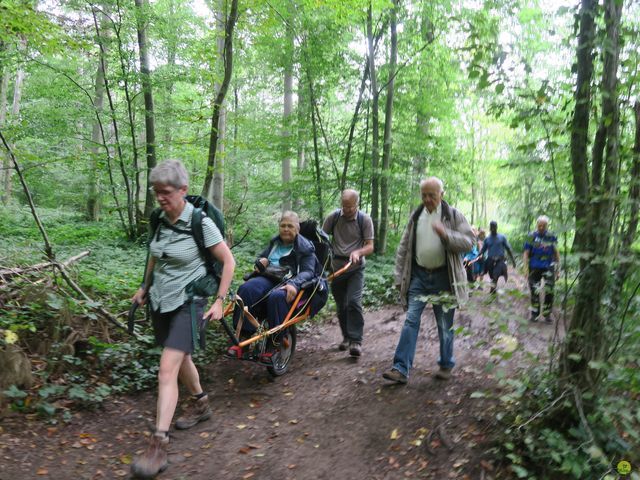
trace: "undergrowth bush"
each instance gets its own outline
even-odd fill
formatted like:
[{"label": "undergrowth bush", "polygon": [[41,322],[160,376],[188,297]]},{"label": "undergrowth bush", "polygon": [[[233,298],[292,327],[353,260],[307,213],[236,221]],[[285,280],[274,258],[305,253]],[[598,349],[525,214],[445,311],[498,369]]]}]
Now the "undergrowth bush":
[{"label": "undergrowth bush", "polygon": [[[504,459],[516,478],[537,479],[603,479],[611,480],[619,478],[617,469],[620,461],[626,461],[636,466],[640,464],[640,387],[640,371],[637,360],[624,356],[611,363],[593,364],[593,368],[603,374],[602,381],[598,384],[597,391],[581,390],[567,383],[561,383],[555,371],[549,372],[548,366],[540,365],[525,372],[518,378],[504,381],[506,392],[500,398],[497,419],[501,427],[494,452],[497,457]],[[634,478],[640,478],[636,469]]]}]

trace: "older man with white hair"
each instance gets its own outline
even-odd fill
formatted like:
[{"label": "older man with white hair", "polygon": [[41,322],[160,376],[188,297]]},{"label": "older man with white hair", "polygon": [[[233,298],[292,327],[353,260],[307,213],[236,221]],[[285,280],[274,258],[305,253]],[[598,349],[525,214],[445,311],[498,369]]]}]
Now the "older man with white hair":
[{"label": "older man with white hair", "polygon": [[557,237],[548,231],[549,217],[542,215],[536,220],[536,230],[530,233],[524,245],[523,262],[531,293],[531,312],[530,321],[536,322],[540,314],[540,291],[541,281],[544,277],[545,297],[543,311],[544,320],[548,323],[552,323],[551,315],[554,298],[554,285],[559,273],[558,269],[560,262],[559,253],[557,247]]},{"label": "older man with white hair", "polygon": [[430,177],[420,183],[422,203],[411,215],[397,251],[395,267],[395,282],[400,291],[401,301],[407,312],[406,318],[394,356],[392,369],[382,374],[385,379],[402,384],[407,383],[410,369],[413,365],[422,313],[427,303],[432,303],[438,330],[440,348],[439,369],[435,375],[437,379],[448,380],[454,367],[453,346],[454,335],[453,324],[455,305],[466,301],[468,297],[466,274],[461,255],[471,249],[474,237],[471,227],[462,213],[443,200],[444,192],[443,182],[438,177]]}]

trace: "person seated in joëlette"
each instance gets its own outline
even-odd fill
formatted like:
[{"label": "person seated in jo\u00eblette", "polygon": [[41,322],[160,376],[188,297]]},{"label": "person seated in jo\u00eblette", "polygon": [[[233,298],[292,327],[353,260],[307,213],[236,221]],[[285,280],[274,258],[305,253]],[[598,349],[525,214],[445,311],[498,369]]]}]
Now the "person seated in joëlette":
[{"label": "person seated in jo\u00eblette", "polygon": [[[252,315],[258,319],[267,318],[269,329],[282,324],[300,290],[311,281],[321,276],[322,267],[317,260],[312,242],[300,234],[300,223],[298,215],[292,211],[285,211],[279,221],[279,233],[271,239],[267,247],[259,254],[254,266],[254,271],[245,283],[239,287],[237,294]],[[328,300],[328,290],[325,286],[316,290],[310,302],[312,315],[318,312]],[[242,309],[238,304],[234,311],[234,327],[239,322]],[[250,323],[245,321],[242,326],[245,333],[251,333],[254,329]]]}]

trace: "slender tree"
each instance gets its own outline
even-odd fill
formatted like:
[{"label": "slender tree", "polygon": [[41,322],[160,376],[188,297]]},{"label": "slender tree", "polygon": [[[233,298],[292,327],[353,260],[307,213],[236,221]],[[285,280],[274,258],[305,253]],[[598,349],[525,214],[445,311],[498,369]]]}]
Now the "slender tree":
[{"label": "slender tree", "polygon": [[382,161],[382,171],[380,183],[381,207],[380,221],[378,235],[378,253],[383,254],[386,252],[389,208],[389,178],[391,173],[392,157],[392,137],[393,109],[397,56],[397,20],[398,0],[394,0],[390,13],[390,56],[388,70],[389,78],[387,82],[387,91],[385,109],[383,156]]},{"label": "slender tree", "polygon": [[[148,4],[148,0],[135,0],[137,24],[137,33],[139,50],[141,81],[144,99],[145,111],[145,137],[146,165],[147,179],[150,172],[157,164],[156,151],[155,129],[154,106],[150,66],[148,50],[147,30]],[[145,219],[149,217],[155,205],[155,199],[149,188],[151,186],[147,180],[147,185],[145,199],[144,213]]]},{"label": "slender tree", "polygon": [[373,15],[371,2],[369,2],[366,25],[369,65],[371,104],[371,121],[372,141],[371,164],[372,175],[371,182],[371,217],[373,222],[375,239],[374,244],[375,251],[379,252],[379,226],[380,222],[379,213],[379,162],[379,94],[377,82],[377,75],[375,63],[374,34],[373,29]]},{"label": "slender tree", "polygon": [[235,25],[238,17],[238,0],[231,0],[231,4],[228,15],[225,22],[224,47],[224,71],[223,80],[218,90],[214,101],[213,108],[210,131],[210,139],[206,173],[202,193],[203,196],[207,196],[210,191],[216,166],[217,158],[219,136],[218,127],[222,107],[228,90],[232,75],[233,69],[233,38]]}]

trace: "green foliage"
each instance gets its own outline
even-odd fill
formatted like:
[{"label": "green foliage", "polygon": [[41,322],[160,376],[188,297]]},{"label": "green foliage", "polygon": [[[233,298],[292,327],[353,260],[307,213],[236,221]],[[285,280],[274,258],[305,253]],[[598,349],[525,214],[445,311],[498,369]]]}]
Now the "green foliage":
[{"label": "green foliage", "polygon": [[394,286],[394,280],[393,275],[395,256],[381,256],[377,256],[369,257],[365,271],[365,287],[363,293],[363,306],[373,308],[380,307],[387,304],[392,304],[398,302],[398,291]]},{"label": "green foliage", "polygon": [[504,382],[507,393],[500,397],[501,405],[497,418],[503,430],[498,437],[495,452],[498,457],[507,459],[511,469],[518,478],[555,478],[560,475],[564,478],[600,478],[605,474],[612,471],[618,461],[623,459],[635,464],[639,461],[640,443],[640,418],[636,405],[640,390],[627,385],[638,385],[640,374],[637,368],[633,371],[621,365],[609,364],[607,368],[609,374],[599,393],[581,392],[568,384],[564,390],[560,390],[557,380],[543,365],[522,374],[519,379]]}]

